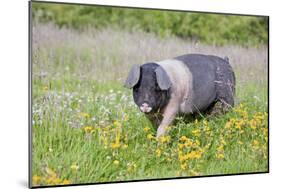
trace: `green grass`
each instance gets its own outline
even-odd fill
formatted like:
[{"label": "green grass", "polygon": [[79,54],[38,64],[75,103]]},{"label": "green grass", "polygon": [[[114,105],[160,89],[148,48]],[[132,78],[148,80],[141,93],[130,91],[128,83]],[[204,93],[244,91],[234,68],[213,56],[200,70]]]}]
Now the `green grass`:
[{"label": "green grass", "polygon": [[[267,74],[267,48],[242,48],[238,46],[230,46],[218,47],[194,44],[189,41],[184,41],[177,38],[162,39],[150,34],[140,33],[124,33],[119,31],[105,30],[97,32],[93,30],[86,33],[78,33],[69,29],[59,29],[51,25],[35,24],[33,35],[33,89],[32,164],[33,186],[40,185],[55,185],[75,183],[90,183],[188,176],[258,172],[266,172],[268,165],[267,142],[268,117]],[[134,104],[130,90],[125,89],[122,85],[131,64],[140,63],[151,60],[160,60],[191,52],[228,56],[237,76],[236,108],[226,114],[218,117],[177,118],[175,123],[170,126],[169,135],[158,142],[154,138],[156,132],[150,123]],[[188,153],[190,158],[184,158]]]}]

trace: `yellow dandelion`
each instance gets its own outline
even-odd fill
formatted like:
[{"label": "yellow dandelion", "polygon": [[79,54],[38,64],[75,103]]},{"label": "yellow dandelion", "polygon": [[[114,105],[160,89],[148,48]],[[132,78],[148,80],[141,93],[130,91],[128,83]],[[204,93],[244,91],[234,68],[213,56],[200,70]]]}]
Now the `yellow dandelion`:
[{"label": "yellow dandelion", "polygon": [[185,147],[194,147],[195,146],[195,142],[194,144],[193,141],[189,139],[190,140],[187,140],[184,144]]},{"label": "yellow dandelion", "polygon": [[128,144],[123,144],[122,147],[124,149],[128,148]]},{"label": "yellow dandelion", "polygon": [[117,127],[121,127],[121,123],[117,121],[114,121],[113,125]]},{"label": "yellow dandelion", "polygon": [[187,156],[179,154],[178,158],[180,162],[182,162],[186,160],[187,158]]},{"label": "yellow dandelion", "polygon": [[223,159],[224,158],[224,154],[222,153],[218,153],[220,154],[216,154],[217,159]]},{"label": "yellow dandelion", "polygon": [[233,122],[229,121],[225,124],[225,128],[228,129],[230,129],[232,125],[232,123]]},{"label": "yellow dandelion", "polygon": [[186,159],[197,159],[201,158],[202,154],[202,152],[200,151],[192,151],[187,154],[186,155]]},{"label": "yellow dandelion", "polygon": [[171,138],[170,136],[162,136],[157,140],[161,143],[166,143],[170,142]]},{"label": "yellow dandelion", "polygon": [[252,145],[252,146],[254,149],[258,149],[259,147],[259,141],[255,140],[253,140]]},{"label": "yellow dandelion", "polygon": [[199,140],[195,140],[194,144],[195,148],[196,146],[200,146],[200,141]]},{"label": "yellow dandelion", "polygon": [[91,126],[85,126],[84,129],[85,132],[88,133],[92,133],[94,130],[95,129]]},{"label": "yellow dandelion", "polygon": [[80,167],[76,164],[74,164],[70,166],[70,169],[74,171],[77,171],[79,168]]},{"label": "yellow dandelion", "polygon": [[148,127],[147,127],[143,128],[144,133],[145,132],[147,132],[151,129]]},{"label": "yellow dandelion", "polygon": [[217,151],[221,152],[222,151],[224,150],[224,146],[222,145],[220,145],[217,149]]},{"label": "yellow dandelion", "polygon": [[194,130],[192,132],[193,135],[198,137],[199,136],[201,135],[200,130],[198,129]]},{"label": "yellow dandelion", "polygon": [[147,137],[147,139],[151,140],[155,138],[152,134],[148,134]]},{"label": "yellow dandelion", "polygon": [[113,149],[116,149],[121,147],[121,144],[118,142],[114,142],[116,143],[111,143],[110,147]]},{"label": "yellow dandelion", "polygon": [[119,165],[120,163],[118,160],[114,160],[113,163],[115,165]]},{"label": "yellow dandelion", "polygon": [[226,140],[225,142],[224,138],[220,137],[222,138],[220,140],[221,144],[226,145]]},{"label": "yellow dandelion", "polygon": [[63,185],[66,185],[71,184],[71,181],[66,179],[65,178],[62,182]]},{"label": "yellow dandelion", "polygon": [[46,180],[47,184],[50,184],[48,185],[54,184],[54,179],[56,178],[52,177],[50,177]]},{"label": "yellow dandelion", "polygon": [[187,168],[187,163],[183,163],[182,165],[181,163],[181,170],[186,170]]},{"label": "yellow dandelion", "polygon": [[37,175],[34,175],[32,178],[32,184],[35,185],[39,184],[41,179],[41,177]]},{"label": "yellow dandelion", "polygon": [[137,167],[135,163],[131,162],[133,163],[127,163],[127,171],[130,172],[134,171],[136,168]]},{"label": "yellow dandelion", "polygon": [[157,148],[156,151],[156,156],[159,157],[160,157],[162,152],[161,149]]},{"label": "yellow dandelion", "polygon": [[77,116],[85,118],[89,118],[91,116],[89,114],[84,112],[81,112],[77,114],[79,115]]},{"label": "yellow dandelion", "polygon": [[57,185],[61,183],[63,181],[59,178],[53,178],[53,184]]},{"label": "yellow dandelion", "polygon": [[240,130],[242,129],[242,125],[241,122],[237,122],[239,123],[236,123],[236,128]]},{"label": "yellow dandelion", "polygon": [[187,141],[189,139],[185,136],[181,136],[180,139],[180,141]]},{"label": "yellow dandelion", "polygon": [[178,144],[178,149],[180,150],[184,148],[186,146],[183,144]]}]

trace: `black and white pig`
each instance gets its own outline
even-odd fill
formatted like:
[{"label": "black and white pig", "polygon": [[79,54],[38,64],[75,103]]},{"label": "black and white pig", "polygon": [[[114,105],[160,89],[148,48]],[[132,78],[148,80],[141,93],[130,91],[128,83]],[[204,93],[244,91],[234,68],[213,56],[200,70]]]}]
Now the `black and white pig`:
[{"label": "black and white pig", "polygon": [[133,97],[140,110],[157,126],[157,137],[164,135],[169,124],[171,124],[177,114],[180,113],[190,114],[204,112],[212,110],[216,103],[221,103],[220,107],[226,110],[234,106],[235,80],[235,76],[232,68],[229,63],[228,58],[222,58],[210,55],[194,54],[188,54],[171,59],[160,61],[146,63],[142,65],[133,65],[124,84],[128,88],[133,89]]}]

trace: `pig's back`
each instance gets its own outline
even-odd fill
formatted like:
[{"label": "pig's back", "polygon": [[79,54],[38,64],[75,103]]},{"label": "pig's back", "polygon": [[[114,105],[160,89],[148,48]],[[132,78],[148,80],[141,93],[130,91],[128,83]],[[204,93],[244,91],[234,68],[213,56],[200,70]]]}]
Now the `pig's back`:
[{"label": "pig's back", "polygon": [[191,102],[193,106],[193,110],[191,111],[195,112],[202,111],[206,109],[215,101],[216,97],[216,86],[215,82],[216,78],[216,69],[217,63],[224,60],[218,57],[214,56],[205,55],[197,54],[188,54],[186,55],[180,56],[175,58],[175,59],[183,62],[188,68],[192,75],[192,97]]}]

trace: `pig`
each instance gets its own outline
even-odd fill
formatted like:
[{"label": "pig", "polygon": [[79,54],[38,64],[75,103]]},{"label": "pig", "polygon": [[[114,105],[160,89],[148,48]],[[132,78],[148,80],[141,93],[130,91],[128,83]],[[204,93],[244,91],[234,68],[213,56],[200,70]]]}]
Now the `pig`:
[{"label": "pig", "polygon": [[124,85],[126,87],[133,90],[133,98],[135,103],[139,108],[157,128],[157,138],[166,134],[168,127],[179,113],[186,114],[198,114],[215,111],[216,104],[220,103],[220,107],[223,111],[221,112],[227,112],[230,108],[234,106],[235,84],[235,75],[227,57],[225,58],[221,58],[217,56],[198,54],[188,54],[165,60],[149,62],[142,65],[138,65],[136,64],[131,67]]}]

